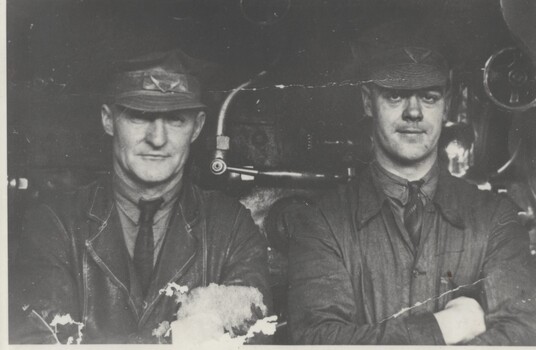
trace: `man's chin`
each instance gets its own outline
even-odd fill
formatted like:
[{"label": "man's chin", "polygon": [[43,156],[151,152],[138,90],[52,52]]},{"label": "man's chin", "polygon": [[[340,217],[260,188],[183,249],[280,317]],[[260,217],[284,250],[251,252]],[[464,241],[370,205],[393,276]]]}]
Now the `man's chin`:
[{"label": "man's chin", "polygon": [[409,166],[418,164],[423,162],[429,158],[432,157],[431,153],[427,153],[420,151],[418,152],[409,152],[397,155],[397,163],[398,163],[405,166]]},{"label": "man's chin", "polygon": [[164,174],[166,175],[160,174],[139,174],[137,177],[137,182],[144,186],[148,188],[160,186],[171,181],[176,176]]}]

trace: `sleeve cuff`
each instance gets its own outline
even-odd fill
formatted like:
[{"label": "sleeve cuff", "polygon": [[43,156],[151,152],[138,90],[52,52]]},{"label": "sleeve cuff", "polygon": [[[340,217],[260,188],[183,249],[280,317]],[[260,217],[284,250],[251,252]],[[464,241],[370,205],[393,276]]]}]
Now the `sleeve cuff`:
[{"label": "sleeve cuff", "polygon": [[408,317],[405,321],[406,328],[410,339],[410,344],[427,345],[446,345],[440,328],[435,318],[431,312],[421,314]]}]

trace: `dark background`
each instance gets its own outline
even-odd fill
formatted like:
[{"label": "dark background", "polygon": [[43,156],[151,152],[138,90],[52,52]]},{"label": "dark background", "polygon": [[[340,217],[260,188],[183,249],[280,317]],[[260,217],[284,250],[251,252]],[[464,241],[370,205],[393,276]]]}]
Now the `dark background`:
[{"label": "dark background", "polygon": [[[508,190],[525,211],[534,199],[527,199],[526,173],[532,169],[529,155],[499,175],[496,171],[509,159],[519,130],[535,130],[534,123],[527,125],[526,118],[497,108],[483,92],[482,71],[486,60],[499,49],[517,44],[503,22],[499,0],[102,0],[7,0],[7,103],[8,179],[29,179],[29,189],[11,188],[8,193],[10,262],[17,252],[17,237],[25,207],[44,190],[69,188],[88,182],[111,167],[111,141],[101,128],[100,115],[104,86],[114,62],[151,52],[180,48],[192,56],[216,63],[218,68],[207,73],[204,98],[209,106],[207,125],[194,150],[191,170],[202,187],[222,189],[241,199],[271,242],[270,264],[277,306],[284,302],[286,260],[284,254],[285,240],[266,216],[285,209],[281,198],[322,190],[318,184],[256,180],[245,183],[211,175],[208,166],[214,146],[214,132],[217,113],[226,95],[235,87],[265,70],[267,75],[255,81],[250,90],[240,93],[230,108],[227,129],[232,142],[228,161],[233,165],[249,165],[261,169],[280,169],[343,173],[349,166],[361,170],[370,160],[370,120],[363,117],[358,81],[354,75],[352,44],[363,30],[378,23],[403,17],[436,19],[454,69],[457,92],[450,127],[445,129],[441,146],[453,139],[465,140],[473,148],[470,168],[465,177],[475,183],[489,182],[493,190]],[[527,227],[533,227],[533,217],[527,217]],[[284,320],[284,309],[278,309],[279,316]]]},{"label": "dark background", "polygon": [[[109,142],[100,125],[101,90],[109,69],[115,61],[152,51],[180,47],[192,56],[218,63],[220,67],[214,74],[207,98],[212,104],[214,118],[226,91],[263,70],[268,70],[268,76],[257,84],[262,90],[243,94],[231,116],[240,123],[242,119],[269,120],[296,135],[285,135],[281,138],[291,139],[298,134],[300,127],[314,127],[315,123],[335,124],[354,124],[361,116],[357,88],[343,85],[345,68],[352,58],[350,47],[352,40],[366,27],[396,17],[436,17],[441,20],[451,47],[451,59],[464,71],[478,74],[489,54],[511,43],[511,39],[502,19],[498,1],[480,0],[441,1],[437,0],[390,1],[247,0],[174,0],[113,0],[7,0],[8,71],[8,164],[10,177],[25,176],[33,170],[66,168],[83,171],[108,169],[110,162]],[[248,160],[243,148],[238,160],[268,166],[300,164],[299,144],[293,144],[280,151],[269,150]],[[320,168],[331,156],[309,165]],[[275,89],[276,85],[292,85],[285,89]],[[499,154],[498,164],[506,154]]]}]

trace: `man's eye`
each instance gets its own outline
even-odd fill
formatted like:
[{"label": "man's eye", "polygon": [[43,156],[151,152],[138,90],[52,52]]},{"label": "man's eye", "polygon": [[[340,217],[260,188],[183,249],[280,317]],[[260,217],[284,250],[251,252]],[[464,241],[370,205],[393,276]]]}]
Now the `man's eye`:
[{"label": "man's eye", "polygon": [[177,115],[173,115],[169,116],[166,118],[169,122],[171,125],[178,126],[183,125],[186,119],[187,118],[183,115],[179,114]]},{"label": "man's eye", "polygon": [[408,94],[404,91],[393,89],[385,89],[382,93],[383,98],[387,100],[388,102],[393,103],[398,103],[402,101],[404,99],[408,97]]},{"label": "man's eye", "polygon": [[137,116],[135,117],[130,118],[130,119],[133,123],[140,124],[149,122],[150,121],[146,118],[141,117]]},{"label": "man's eye", "polygon": [[435,103],[441,99],[442,97],[443,96],[439,93],[431,92],[426,92],[421,95],[421,99],[426,103]]},{"label": "man's eye", "polygon": [[387,99],[392,102],[398,102],[402,100],[403,96],[401,94],[394,92],[387,94]]},{"label": "man's eye", "polygon": [[149,123],[152,118],[149,114],[141,113],[129,113],[128,116],[128,120],[133,123],[138,124]]}]

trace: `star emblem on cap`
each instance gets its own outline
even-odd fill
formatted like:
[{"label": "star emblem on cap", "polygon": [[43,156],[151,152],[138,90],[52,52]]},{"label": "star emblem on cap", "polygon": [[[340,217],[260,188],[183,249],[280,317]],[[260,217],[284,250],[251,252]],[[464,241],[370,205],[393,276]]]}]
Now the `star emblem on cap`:
[{"label": "star emblem on cap", "polygon": [[160,80],[151,75],[150,78],[153,83],[161,92],[166,93],[171,91],[181,83],[180,79],[175,81],[169,80]]},{"label": "star emblem on cap", "polygon": [[414,63],[420,63],[427,59],[432,53],[432,51],[428,49],[415,47],[405,47],[404,50],[405,52],[410,58]]}]

